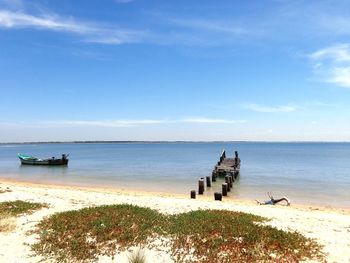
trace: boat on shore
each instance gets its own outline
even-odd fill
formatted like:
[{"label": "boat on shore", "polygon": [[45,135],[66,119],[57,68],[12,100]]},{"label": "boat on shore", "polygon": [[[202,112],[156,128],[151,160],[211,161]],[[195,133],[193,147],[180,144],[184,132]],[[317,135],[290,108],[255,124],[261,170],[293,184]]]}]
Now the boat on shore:
[{"label": "boat on shore", "polygon": [[62,154],[62,157],[60,158],[56,158],[54,157],[45,159],[41,159],[36,157],[20,154],[18,154],[18,158],[20,159],[22,165],[67,165],[69,160],[68,158],[67,158],[69,154]]}]

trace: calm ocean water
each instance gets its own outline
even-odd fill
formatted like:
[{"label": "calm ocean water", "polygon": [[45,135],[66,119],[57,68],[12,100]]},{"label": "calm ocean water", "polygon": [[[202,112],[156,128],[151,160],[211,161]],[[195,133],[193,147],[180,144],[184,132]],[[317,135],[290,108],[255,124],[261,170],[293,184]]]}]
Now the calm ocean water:
[{"label": "calm ocean water", "polygon": [[[25,181],[74,185],[109,187],[189,194],[189,190],[196,189],[198,178],[210,175],[214,166],[223,148],[229,157],[234,155],[234,150],[238,150],[242,161],[239,179],[235,183],[229,198],[250,199],[257,199],[262,200],[267,198],[266,191],[272,191],[276,197],[286,195],[295,203],[320,205],[350,208],[350,143],[252,143],[238,142],[236,143],[103,143],[75,144],[71,143],[57,144],[24,144],[0,145],[0,177]],[[61,153],[69,153],[70,164],[66,167],[47,167],[21,166],[16,153],[27,154],[42,157],[60,156]],[[219,189],[222,182],[218,181],[210,191],[205,191],[208,195]]]}]

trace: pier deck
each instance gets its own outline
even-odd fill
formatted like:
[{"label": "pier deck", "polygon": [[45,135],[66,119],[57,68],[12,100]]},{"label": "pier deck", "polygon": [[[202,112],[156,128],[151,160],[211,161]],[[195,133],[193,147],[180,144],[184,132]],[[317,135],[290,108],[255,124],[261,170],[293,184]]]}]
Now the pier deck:
[{"label": "pier deck", "polygon": [[[205,188],[205,180],[208,188],[212,186],[212,182],[217,182],[216,177],[224,177],[225,181],[222,185],[222,192],[214,192],[214,199],[221,201],[223,196],[227,196],[233,186],[233,184],[238,176],[239,175],[241,159],[238,157],[238,153],[239,152],[235,151],[235,158],[226,158],[226,153],[224,149],[219,159],[212,172],[212,176],[201,177],[198,181],[198,194],[203,195]],[[190,195],[192,199],[196,199],[196,191],[191,189]]]},{"label": "pier deck", "polygon": [[240,165],[241,161],[239,157],[238,156],[238,152],[235,152],[235,158],[226,158],[226,154],[225,149],[221,154],[219,162],[215,166],[213,171],[213,175],[217,177],[218,176],[234,175],[236,178],[239,173],[240,169]]}]

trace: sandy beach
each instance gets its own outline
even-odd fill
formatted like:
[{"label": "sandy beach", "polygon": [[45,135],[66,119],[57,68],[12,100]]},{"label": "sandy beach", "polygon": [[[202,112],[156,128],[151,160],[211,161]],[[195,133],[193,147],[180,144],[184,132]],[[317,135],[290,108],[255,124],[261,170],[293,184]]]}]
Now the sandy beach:
[{"label": "sandy beach", "polygon": [[[221,202],[215,201],[208,197],[198,197],[195,201],[187,196],[145,192],[127,191],[123,190],[38,184],[0,180],[0,188],[11,190],[0,194],[0,202],[19,200],[34,202],[40,202],[49,204],[49,208],[40,210],[30,215],[23,215],[15,220],[16,228],[8,233],[0,233],[0,262],[38,262],[43,259],[33,255],[28,244],[33,244],[36,240],[35,236],[25,234],[30,230],[44,217],[57,212],[107,204],[132,204],[155,209],[161,212],[173,214],[201,209],[223,209],[250,213],[273,219],[267,223],[280,229],[291,231],[297,231],[308,237],[316,239],[320,244],[324,245],[324,250],[327,262],[350,262],[350,211],[346,209],[338,209],[304,206],[294,206],[293,204],[289,207],[283,205],[269,206],[259,206],[253,201],[245,201],[225,199]],[[164,247],[159,250],[145,250],[148,262],[172,262]],[[128,252],[123,252],[114,258],[100,257],[98,262],[127,262]]]}]

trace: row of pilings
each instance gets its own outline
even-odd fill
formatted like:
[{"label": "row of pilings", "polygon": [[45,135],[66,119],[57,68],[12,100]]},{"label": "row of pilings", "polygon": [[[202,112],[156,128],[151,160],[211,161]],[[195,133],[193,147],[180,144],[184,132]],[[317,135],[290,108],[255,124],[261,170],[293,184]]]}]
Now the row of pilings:
[{"label": "row of pilings", "polygon": [[[224,178],[224,181],[221,186],[221,192],[214,192],[214,200],[222,201],[222,196],[228,196],[228,194],[231,190],[235,181],[238,177],[240,165],[240,160],[238,156],[238,152],[235,150],[235,158],[227,158],[225,149],[221,154],[219,160],[212,171],[212,175],[210,176],[203,177],[198,180],[198,195],[203,195],[205,190],[205,185],[208,189],[217,182],[217,178]],[[191,190],[190,195],[191,198],[194,199],[196,198],[196,190]]]}]

